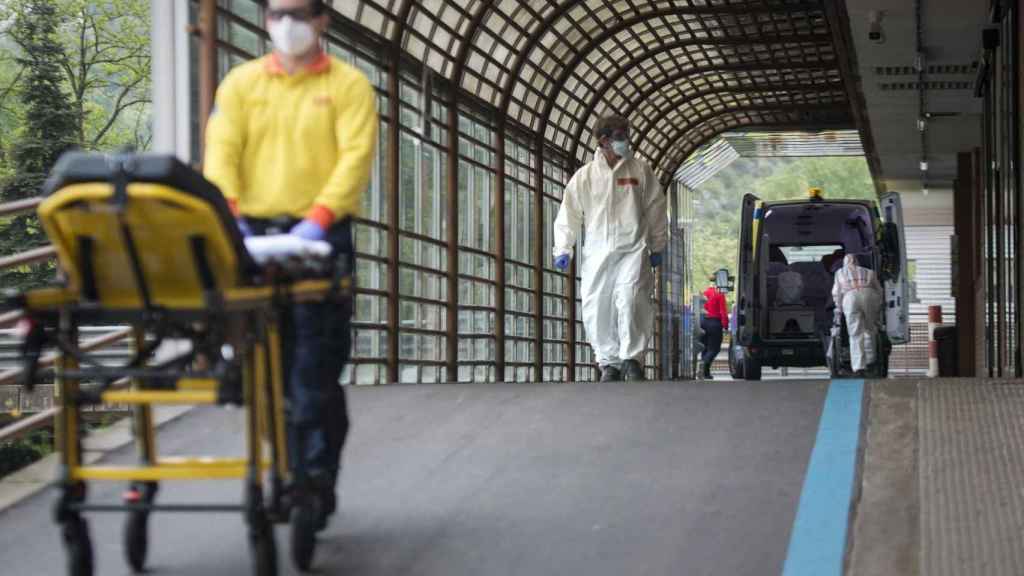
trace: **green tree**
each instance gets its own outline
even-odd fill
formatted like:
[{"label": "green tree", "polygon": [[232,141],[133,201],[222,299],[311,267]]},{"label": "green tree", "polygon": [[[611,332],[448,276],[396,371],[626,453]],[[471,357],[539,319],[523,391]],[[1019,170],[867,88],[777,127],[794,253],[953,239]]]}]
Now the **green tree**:
[{"label": "green tree", "polygon": [[826,198],[865,199],[874,197],[875,191],[864,157],[822,157],[818,158],[770,158],[766,159],[742,158],[700,186],[695,192],[695,213],[694,249],[691,263],[697,289],[706,285],[707,277],[720,267],[736,272],[741,201],[744,194],[751,193],[766,201],[805,198],[807,189],[813,186],[821,187]]},{"label": "green tree", "polygon": [[20,101],[18,90],[21,79],[24,74],[24,68],[16,61],[14,51],[15,46],[7,31],[13,23],[13,18],[6,21],[0,13],[0,128],[0,185],[13,174],[9,151],[18,128],[23,122],[23,107]]},{"label": "green tree", "polygon": [[[16,62],[25,70],[19,86],[19,96],[24,109],[24,121],[11,147],[11,161],[14,172],[2,189],[2,200],[8,202],[36,196],[50,170],[61,154],[78,144],[77,129],[80,121],[63,87],[63,76],[58,62],[65,56],[56,34],[61,16],[49,0],[29,0],[15,19],[10,32],[23,49]],[[9,254],[44,244],[46,240],[34,215],[26,214],[9,219],[0,229],[0,251]],[[52,265],[21,267],[0,272],[3,287],[23,288],[39,284],[52,274]]]},{"label": "green tree", "polygon": [[60,62],[69,84],[72,103],[80,120],[78,138],[85,147],[93,149],[112,149],[128,144],[140,149],[148,148],[151,136],[148,126],[148,115],[151,101],[150,42],[150,22],[148,1],[142,0],[107,0],[101,3],[90,0],[60,0],[62,18],[61,39],[65,48],[64,57]]},{"label": "green tree", "polygon": [[[103,2],[88,0],[52,0],[48,3],[55,9],[59,18],[55,36],[64,50],[57,59],[77,120],[77,140],[87,149],[108,150],[130,145],[143,150],[149,146],[151,138],[149,123],[151,78],[150,67],[150,16],[148,0],[107,0]],[[0,0],[0,63],[24,53],[27,48],[13,31],[5,36],[3,23],[13,21],[16,15],[23,13],[35,0]],[[17,65],[4,66],[8,76],[16,77],[23,72]],[[0,115],[4,109],[3,88],[5,75],[0,71]]]}]

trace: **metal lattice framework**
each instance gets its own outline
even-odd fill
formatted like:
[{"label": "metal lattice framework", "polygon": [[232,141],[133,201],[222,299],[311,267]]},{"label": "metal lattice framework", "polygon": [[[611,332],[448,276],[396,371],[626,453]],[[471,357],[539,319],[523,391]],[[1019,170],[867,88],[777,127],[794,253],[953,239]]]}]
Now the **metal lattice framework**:
[{"label": "metal lattice framework", "polygon": [[540,135],[553,147],[569,152],[569,158],[582,163],[591,153],[589,130],[601,112],[619,112],[632,119],[639,150],[667,180],[695,149],[721,133],[739,128],[790,129],[850,128],[856,123],[850,102],[838,16],[829,0],[537,0],[334,0],[333,6],[341,16],[382,37],[391,38],[402,50],[457,86],[495,108],[498,118]]},{"label": "metal lattice framework", "polygon": [[[601,114],[616,112],[630,119],[636,146],[668,185],[692,152],[726,132],[776,130],[829,130],[853,128],[862,109],[850,103],[854,93],[843,6],[830,0],[330,0],[332,24],[324,44],[329,53],[363,69],[377,89],[382,136],[374,173],[356,229],[357,290],[351,382],[550,381],[596,378],[596,363],[583,331],[576,264],[567,273],[553,268],[551,228],[566,180],[593,154],[592,125]],[[215,85],[231,67],[268,51],[262,0],[188,0],[198,18],[198,129],[212,108]],[[657,343],[645,356],[649,378],[666,374]],[[670,197],[686,187],[666,186]],[[656,296],[666,305],[666,293],[659,288]],[[197,155],[202,133],[192,143]]]}]

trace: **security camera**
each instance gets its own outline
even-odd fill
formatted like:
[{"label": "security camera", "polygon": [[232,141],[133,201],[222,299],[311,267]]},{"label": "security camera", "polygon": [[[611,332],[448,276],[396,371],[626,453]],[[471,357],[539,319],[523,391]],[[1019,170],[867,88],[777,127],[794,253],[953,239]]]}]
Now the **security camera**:
[{"label": "security camera", "polygon": [[884,15],[884,11],[868,11],[868,19],[869,27],[868,36],[869,40],[877,44],[883,44],[885,41],[885,34],[882,28],[882,22]]}]

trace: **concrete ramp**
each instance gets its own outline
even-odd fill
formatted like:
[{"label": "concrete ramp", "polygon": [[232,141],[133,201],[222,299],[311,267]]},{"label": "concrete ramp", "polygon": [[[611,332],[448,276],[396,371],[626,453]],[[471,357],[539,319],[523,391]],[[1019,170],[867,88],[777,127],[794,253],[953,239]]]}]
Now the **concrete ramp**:
[{"label": "concrete ramp", "polygon": [[[635,575],[763,575],[780,573],[827,383],[822,381],[394,386],[350,389],[353,431],[346,451],[341,493],[341,513],[322,536],[314,566],[323,574],[398,575],[536,575],[540,574]],[[154,574],[239,575],[251,573],[242,519],[233,515],[157,515],[152,518],[150,565]],[[41,494],[0,514],[0,564],[6,573],[22,576],[61,574],[64,569],[58,534],[49,514],[53,494]],[[160,450],[178,454],[228,453],[241,447],[242,414],[218,409],[197,410],[169,425],[160,435]],[[91,515],[99,575],[129,574],[121,555],[120,515]],[[178,483],[167,484],[159,495],[162,501],[231,501],[241,497],[238,483]],[[283,575],[295,573],[287,557],[287,526],[276,529]],[[92,500],[116,500],[123,486],[93,484]],[[120,451],[112,459],[130,462],[130,452]]]}]

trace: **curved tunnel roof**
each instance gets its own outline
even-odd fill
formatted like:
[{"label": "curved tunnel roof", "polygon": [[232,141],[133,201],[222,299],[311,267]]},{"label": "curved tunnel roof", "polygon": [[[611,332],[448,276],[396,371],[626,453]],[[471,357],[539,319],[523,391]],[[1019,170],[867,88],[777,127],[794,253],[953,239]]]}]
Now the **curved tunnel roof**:
[{"label": "curved tunnel roof", "polygon": [[850,128],[855,124],[848,87],[850,65],[843,56],[844,8],[828,0],[435,0],[333,0],[333,8],[342,15],[400,46],[435,72],[498,109],[499,116],[543,136],[552,145],[566,151],[571,159],[585,161],[590,154],[590,129],[598,115],[615,111],[631,119],[636,147],[667,180],[696,149],[718,135],[734,129],[808,130]]}]

